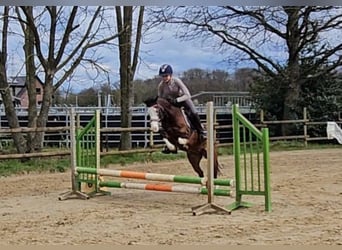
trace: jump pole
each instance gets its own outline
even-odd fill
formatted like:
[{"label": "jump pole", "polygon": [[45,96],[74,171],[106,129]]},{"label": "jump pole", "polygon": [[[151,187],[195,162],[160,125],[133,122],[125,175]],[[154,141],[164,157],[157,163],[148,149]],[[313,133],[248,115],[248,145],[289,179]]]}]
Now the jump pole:
[{"label": "jump pole", "polygon": [[[202,186],[177,185],[171,185],[156,183],[140,183],[128,182],[106,181],[100,181],[99,186],[102,187],[118,188],[133,189],[148,190],[152,191],[173,192],[183,193],[202,194],[207,195],[208,193],[208,189]],[[231,196],[232,193],[231,190],[223,189],[215,189],[214,191],[214,195],[221,196]]]},{"label": "jump pole", "polygon": [[[206,185],[207,181],[207,178],[203,178],[192,176],[171,175],[165,174],[161,174],[151,173],[132,171],[123,170],[101,169],[93,168],[77,167],[76,169],[77,173],[84,173],[97,175],[102,176],[106,176],[126,178],[139,179],[150,180],[154,181],[175,182],[180,183],[197,184]],[[223,186],[233,186],[235,182],[231,179],[214,179],[214,185]]]},{"label": "jump pole", "polygon": [[192,210],[193,215],[200,215],[204,213],[209,210],[220,211],[231,215],[231,211],[224,208],[215,204],[214,203],[214,177],[213,179],[214,173],[214,146],[215,148],[214,141],[214,106],[212,101],[207,103],[206,119],[207,121],[207,152],[208,156],[207,163],[207,174],[208,182],[207,180],[208,196],[208,200],[205,204],[193,207]]}]

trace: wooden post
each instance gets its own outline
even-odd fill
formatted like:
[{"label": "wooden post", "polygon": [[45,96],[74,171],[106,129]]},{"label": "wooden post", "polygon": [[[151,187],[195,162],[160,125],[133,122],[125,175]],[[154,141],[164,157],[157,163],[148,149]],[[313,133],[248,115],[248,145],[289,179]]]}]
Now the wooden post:
[{"label": "wooden post", "polygon": [[207,156],[208,154],[207,161],[207,179],[208,199],[207,203],[202,205],[196,206],[192,208],[193,215],[199,215],[205,213],[205,211],[209,209],[213,209],[217,211],[221,211],[229,214],[232,213],[228,210],[213,203],[214,201],[214,149],[215,145],[214,138],[214,113],[213,102],[207,102],[207,113],[206,117],[207,121]]},{"label": "wooden post", "polygon": [[307,147],[307,141],[308,143],[307,136],[307,121],[308,123],[307,118],[307,108],[305,107],[303,108],[303,112],[304,128],[304,146]]}]

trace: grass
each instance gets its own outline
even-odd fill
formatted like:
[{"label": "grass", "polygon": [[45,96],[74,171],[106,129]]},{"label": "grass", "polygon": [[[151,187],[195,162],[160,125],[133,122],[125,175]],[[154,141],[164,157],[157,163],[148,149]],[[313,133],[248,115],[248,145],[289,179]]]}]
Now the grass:
[{"label": "grass", "polygon": [[[18,174],[22,174],[48,172],[63,172],[67,171],[71,168],[69,155],[64,157],[35,158],[25,161],[21,161],[16,159],[10,160],[0,160],[0,176],[8,176]],[[166,155],[159,152],[152,153],[138,153],[122,155],[108,155],[101,157],[101,166],[106,166],[109,164],[119,164],[123,166],[129,165],[134,163],[149,162],[157,162],[170,161],[182,159],[186,159],[186,154],[183,152],[178,152],[178,154],[172,154]],[[341,145],[335,144],[325,144],[311,143],[306,147],[304,147],[303,142],[297,141],[278,141],[270,143],[270,151],[282,151],[301,150],[314,149],[337,148],[341,148]],[[219,156],[226,155],[233,155],[233,150],[231,145],[226,147],[220,147],[218,151]]]},{"label": "grass", "polygon": [[166,155],[159,152],[155,152],[153,153],[138,153],[122,155],[108,155],[101,157],[101,166],[105,166],[109,164],[119,164],[123,166],[135,163],[148,162],[156,162],[169,161],[181,159],[185,159],[186,155],[184,152],[179,152],[176,154],[172,154]]},{"label": "grass", "polygon": [[70,168],[70,162],[69,157],[56,157],[54,158],[33,158],[29,160],[21,161],[16,159],[6,160],[2,160],[0,163],[0,176],[7,176],[15,174],[26,174],[34,172],[36,173],[49,172],[64,172]]}]

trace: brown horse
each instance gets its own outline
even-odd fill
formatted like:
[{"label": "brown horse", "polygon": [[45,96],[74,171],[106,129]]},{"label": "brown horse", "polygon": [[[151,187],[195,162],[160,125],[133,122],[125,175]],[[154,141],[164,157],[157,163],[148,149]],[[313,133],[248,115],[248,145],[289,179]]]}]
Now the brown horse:
[{"label": "brown horse", "polygon": [[[203,157],[207,159],[206,139],[198,135],[197,131],[192,129],[190,125],[189,125],[181,108],[173,106],[165,99],[158,97],[154,98],[150,98],[144,101],[144,102],[148,108],[148,113],[150,117],[150,124],[152,132],[159,132],[168,147],[178,148],[187,153],[187,157],[193,168],[199,177],[205,177],[199,163]],[[220,172],[220,167],[218,162],[216,149],[214,152],[214,178],[216,178]],[[161,123],[161,128],[159,127]]]}]

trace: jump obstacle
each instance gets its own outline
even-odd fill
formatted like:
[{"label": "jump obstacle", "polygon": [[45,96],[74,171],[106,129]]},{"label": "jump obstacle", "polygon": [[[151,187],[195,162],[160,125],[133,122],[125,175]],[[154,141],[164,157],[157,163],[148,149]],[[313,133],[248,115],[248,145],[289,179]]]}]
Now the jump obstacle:
[{"label": "jump obstacle", "polygon": [[[271,212],[269,156],[269,148],[268,129],[264,128],[260,131],[241,114],[239,113],[237,105],[233,105],[232,113],[233,115],[234,150],[235,180],[229,179],[213,179],[214,122],[214,114],[212,101],[207,104],[207,127],[208,137],[207,150],[208,152],[207,177],[203,178],[188,176],[169,175],[121,170],[100,169],[100,112],[96,110],[95,115],[85,127],[76,129],[75,122],[75,115],[74,110],[71,111],[70,120],[71,151],[72,171],[71,175],[72,187],[72,191],[60,195],[59,200],[67,199],[73,196],[86,199],[97,194],[111,194],[102,188],[119,188],[149,190],[155,191],[203,194],[208,196],[208,203],[191,208],[194,215],[200,214],[209,208],[229,213],[231,211],[240,207],[249,207],[253,204],[242,201],[242,195],[264,196],[265,200],[265,210]],[[120,178],[139,179],[149,181],[168,182],[188,184],[199,184],[198,186],[184,185],[172,185],[161,183],[144,183],[126,182],[107,180],[103,180],[102,176],[108,176]],[[232,191],[226,187],[235,187],[235,202],[225,208],[217,206],[213,201],[214,195],[221,196],[232,196]],[[82,185],[92,186],[91,192],[86,192],[82,189]]]},{"label": "jump obstacle", "polygon": [[[132,189],[138,189],[159,191],[176,192],[191,193],[208,194],[208,190],[204,187],[207,181],[206,178],[202,178],[190,176],[171,175],[150,173],[130,171],[105,169],[87,168],[78,167],[77,170],[78,174],[90,174],[102,176],[108,176],[125,178],[149,180],[163,182],[173,182],[178,183],[197,184],[201,184],[202,186],[195,187],[193,186],[179,186],[160,184],[155,184],[135,183],[127,182],[105,181],[100,181],[99,186],[102,187],[123,188]],[[214,179],[214,185],[221,186],[233,186],[233,180],[229,179]],[[229,189],[224,189],[214,188],[214,195],[223,196],[231,196],[233,192]],[[88,178],[84,180],[87,181]]]}]

